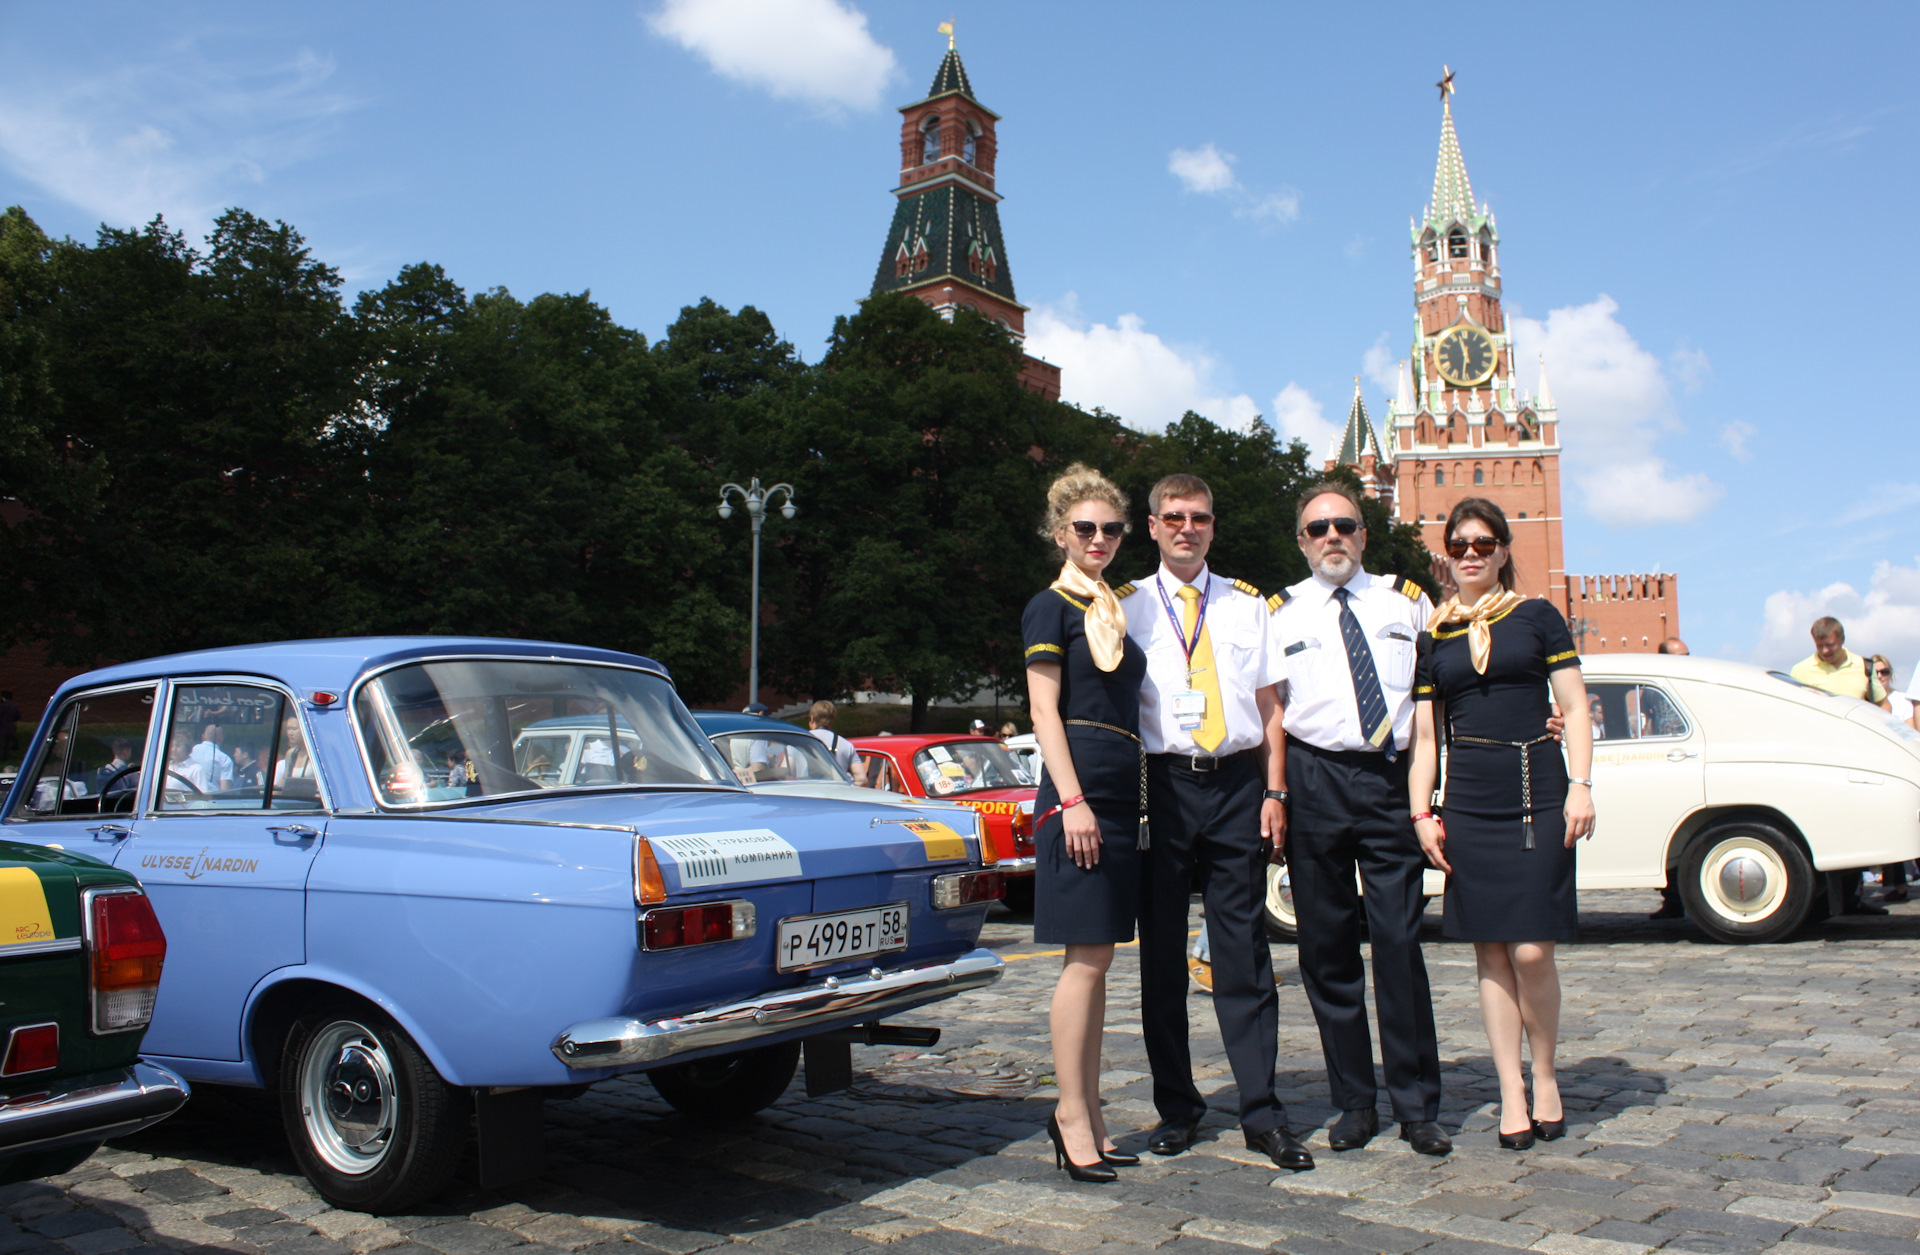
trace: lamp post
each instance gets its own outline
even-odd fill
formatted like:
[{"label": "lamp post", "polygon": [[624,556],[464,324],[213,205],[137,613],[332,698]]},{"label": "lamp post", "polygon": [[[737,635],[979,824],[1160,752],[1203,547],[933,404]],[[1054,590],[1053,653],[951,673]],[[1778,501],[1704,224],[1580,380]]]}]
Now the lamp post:
[{"label": "lamp post", "polygon": [[784,494],[785,503],[779,507],[782,517],[791,520],[797,515],[792,486],[783,482],[764,489],[759,479],[754,476],[746,489],[731,481],[721,486],[718,513],[723,520],[731,517],[735,508],[730,497],[737,496],[748,512],[752,528],[749,704],[758,703],[759,675],[758,667],[760,546],[762,529],[768,507],[778,495]]}]

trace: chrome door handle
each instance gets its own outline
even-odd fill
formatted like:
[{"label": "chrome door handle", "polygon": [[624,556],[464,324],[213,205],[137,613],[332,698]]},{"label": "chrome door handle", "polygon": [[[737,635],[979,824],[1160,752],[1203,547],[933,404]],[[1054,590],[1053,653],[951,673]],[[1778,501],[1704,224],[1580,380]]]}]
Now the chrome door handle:
[{"label": "chrome door handle", "polygon": [[87,830],[97,840],[123,840],[133,835],[131,829],[120,825],[107,824],[95,827]]},{"label": "chrome door handle", "polygon": [[294,841],[317,839],[321,834],[317,829],[301,823],[289,823],[289,824],[269,826],[267,830],[271,833],[276,834],[276,840],[281,840],[278,834],[287,833]]},{"label": "chrome door handle", "polygon": [[1668,752],[1666,756],[1668,762],[1681,762],[1698,755],[1698,750],[1675,749]]}]

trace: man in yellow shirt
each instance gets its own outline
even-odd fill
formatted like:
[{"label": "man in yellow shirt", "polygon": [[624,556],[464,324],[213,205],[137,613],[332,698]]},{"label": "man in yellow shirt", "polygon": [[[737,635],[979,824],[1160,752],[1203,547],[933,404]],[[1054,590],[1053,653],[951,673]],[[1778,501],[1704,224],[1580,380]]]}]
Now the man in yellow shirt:
[{"label": "man in yellow shirt", "polygon": [[1795,681],[1838,695],[1869,701],[1885,709],[1891,709],[1886,688],[1873,674],[1867,660],[1846,650],[1844,628],[1838,620],[1827,615],[1814,622],[1811,629],[1815,650],[1813,655],[1794,665],[1790,673]]}]

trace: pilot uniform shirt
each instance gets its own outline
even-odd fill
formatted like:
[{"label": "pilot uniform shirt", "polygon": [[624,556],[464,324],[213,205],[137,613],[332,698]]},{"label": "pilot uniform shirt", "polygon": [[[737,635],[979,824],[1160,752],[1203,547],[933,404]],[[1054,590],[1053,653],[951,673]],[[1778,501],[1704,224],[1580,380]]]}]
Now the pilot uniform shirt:
[{"label": "pilot uniform shirt", "polygon": [[[1318,748],[1333,751],[1375,750],[1362,732],[1355,687],[1340,624],[1341,602],[1333,595],[1338,586],[1316,575],[1287,589],[1285,601],[1272,617],[1272,651],[1278,656],[1285,729],[1289,735]],[[1434,612],[1430,600],[1412,581],[1362,572],[1356,572],[1345,586],[1352,596],[1347,600],[1367,639],[1385,702],[1392,713],[1394,745],[1399,752],[1410,746],[1417,639]]]},{"label": "pilot uniform shirt", "polygon": [[[1129,635],[1147,655],[1147,674],[1141,688],[1139,726],[1146,753],[1205,754],[1222,757],[1264,745],[1265,736],[1255,693],[1280,679],[1277,659],[1269,649],[1269,604],[1249,585],[1218,576],[1205,567],[1193,583],[1205,593],[1204,626],[1212,646],[1225,724],[1225,738],[1214,750],[1201,750],[1192,739],[1194,730],[1182,729],[1171,708],[1173,695],[1199,687],[1198,677],[1189,680],[1187,655],[1179,638],[1184,606],[1176,591],[1182,582],[1163,565],[1121,597]],[[1165,591],[1164,604],[1155,584]]]}]

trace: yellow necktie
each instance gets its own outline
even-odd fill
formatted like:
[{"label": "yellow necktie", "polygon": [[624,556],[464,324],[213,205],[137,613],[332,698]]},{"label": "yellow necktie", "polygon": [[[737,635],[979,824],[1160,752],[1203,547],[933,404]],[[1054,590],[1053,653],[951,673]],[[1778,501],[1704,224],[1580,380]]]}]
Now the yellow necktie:
[{"label": "yellow necktie", "polygon": [[[1203,622],[1189,660],[1189,685],[1205,695],[1206,706],[1202,722],[1193,732],[1194,743],[1202,750],[1211,753],[1224,742],[1226,731],[1219,679],[1209,635]],[[1198,612],[1199,589],[1190,584],[1182,584],[1176,592],[1183,602],[1182,623],[1184,640],[1193,641]]]}]

